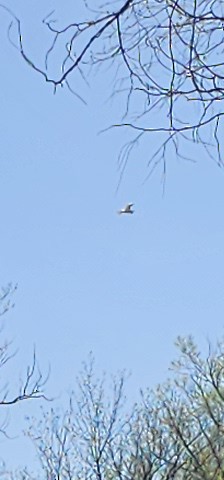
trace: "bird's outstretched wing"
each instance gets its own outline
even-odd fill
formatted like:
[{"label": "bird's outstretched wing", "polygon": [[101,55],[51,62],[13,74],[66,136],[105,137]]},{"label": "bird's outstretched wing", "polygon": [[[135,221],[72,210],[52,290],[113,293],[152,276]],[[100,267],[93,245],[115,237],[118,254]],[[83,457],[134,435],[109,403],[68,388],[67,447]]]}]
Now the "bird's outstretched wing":
[{"label": "bird's outstretched wing", "polygon": [[124,209],[126,211],[130,211],[132,206],[135,205],[133,203],[129,203],[129,205],[128,203]]}]

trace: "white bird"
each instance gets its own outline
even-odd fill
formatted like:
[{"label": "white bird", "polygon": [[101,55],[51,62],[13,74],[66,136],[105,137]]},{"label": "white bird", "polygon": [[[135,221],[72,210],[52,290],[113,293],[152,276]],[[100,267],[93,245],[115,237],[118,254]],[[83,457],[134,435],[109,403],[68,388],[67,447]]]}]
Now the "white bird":
[{"label": "white bird", "polygon": [[135,211],[131,208],[134,204],[132,203],[127,204],[124,208],[123,208],[118,211],[119,214],[133,214],[134,212]]}]

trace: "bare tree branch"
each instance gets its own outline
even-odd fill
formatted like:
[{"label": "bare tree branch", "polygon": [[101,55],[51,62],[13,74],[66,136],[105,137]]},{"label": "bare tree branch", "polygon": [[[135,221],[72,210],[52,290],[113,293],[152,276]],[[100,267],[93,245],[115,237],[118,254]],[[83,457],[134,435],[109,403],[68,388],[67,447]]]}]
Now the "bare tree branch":
[{"label": "bare tree branch", "polygon": [[[77,73],[85,83],[89,77],[89,69],[96,69],[106,64],[117,73],[112,91],[112,97],[121,97],[124,104],[124,115],[128,121],[117,122],[114,127],[120,126],[143,133],[132,138],[122,151],[121,180],[134,145],[144,138],[153,136],[155,144],[155,152],[149,153],[148,162],[151,173],[157,165],[162,164],[163,175],[166,170],[169,157],[174,155],[183,159],[190,141],[195,145],[195,152],[198,145],[204,145],[206,155],[213,159],[219,166],[223,168],[223,139],[221,133],[223,122],[224,78],[223,70],[224,12],[223,4],[218,0],[126,0],[98,5],[93,9],[85,2],[86,14],[82,21],[75,20],[59,28],[52,16],[55,12],[49,13],[43,20],[43,24],[47,28],[51,42],[45,53],[45,69],[40,68],[26,51],[26,43],[23,37],[21,21],[15,13],[1,3],[0,7],[8,13],[12,19],[8,29],[8,37],[13,46],[17,48],[25,62],[48,83],[52,85],[55,94],[58,86],[66,85],[71,92],[84,102],[81,92],[77,92],[75,77]],[[58,41],[64,45],[64,55],[62,63],[57,52]],[[52,66],[58,73],[56,78],[52,72]]]}]

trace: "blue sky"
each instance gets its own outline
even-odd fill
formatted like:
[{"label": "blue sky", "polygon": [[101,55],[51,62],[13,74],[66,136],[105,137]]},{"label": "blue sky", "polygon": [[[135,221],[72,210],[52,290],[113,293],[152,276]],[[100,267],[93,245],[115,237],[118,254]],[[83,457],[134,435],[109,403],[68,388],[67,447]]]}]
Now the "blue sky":
[{"label": "blue sky", "polygon": [[[91,77],[91,87],[84,89],[87,108],[63,88],[55,96],[48,85],[24,63],[18,54],[7,41],[6,33],[9,17],[1,12],[1,39],[0,59],[3,70],[0,93],[1,101],[0,129],[1,133],[0,189],[1,218],[0,257],[1,286],[10,281],[19,284],[15,299],[16,307],[5,316],[3,336],[13,340],[13,344],[19,351],[15,361],[8,366],[7,374],[12,381],[22,374],[31,358],[34,343],[42,370],[51,365],[51,374],[47,387],[47,393],[58,398],[55,402],[63,406],[68,391],[74,387],[76,374],[91,349],[95,353],[97,370],[111,373],[124,368],[133,373],[127,384],[127,393],[131,401],[137,399],[139,387],[154,386],[168,375],[168,366],[175,353],[173,344],[177,335],[192,334],[201,347],[205,349],[207,336],[214,341],[223,334],[224,281],[224,222],[223,218],[224,188],[224,174],[199,148],[196,153],[190,146],[188,154],[197,158],[197,163],[181,162],[172,155],[168,162],[165,195],[163,194],[160,169],[143,185],[147,170],[146,165],[153,138],[134,151],[119,190],[115,193],[118,180],[117,159],[120,148],[128,135],[122,131],[98,135],[99,131],[108,126],[121,115],[120,104],[106,102],[110,92],[109,73]],[[39,413],[39,404],[30,402],[10,410],[10,435],[18,437],[10,442],[0,438],[1,456],[14,465],[27,463],[28,446],[22,439],[20,434],[25,413]],[[29,19],[38,31],[38,23],[52,8],[54,2],[38,2],[33,17],[28,2],[22,1],[16,13],[24,18],[24,28],[29,34]],[[131,216],[117,216],[117,210],[129,201],[135,203],[135,214]],[[35,39],[31,49],[34,55],[41,56]],[[30,454],[31,467],[35,453]],[[58,5],[58,18],[63,9]],[[67,2],[69,10],[73,2]]]}]

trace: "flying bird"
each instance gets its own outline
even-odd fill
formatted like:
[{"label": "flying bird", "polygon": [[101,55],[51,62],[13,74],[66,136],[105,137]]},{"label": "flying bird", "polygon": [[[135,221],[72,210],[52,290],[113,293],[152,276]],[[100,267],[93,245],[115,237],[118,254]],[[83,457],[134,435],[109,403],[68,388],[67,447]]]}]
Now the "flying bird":
[{"label": "flying bird", "polygon": [[132,203],[127,204],[124,208],[123,208],[118,211],[119,214],[132,214],[134,213],[134,209],[133,211],[132,207],[134,204]]}]

